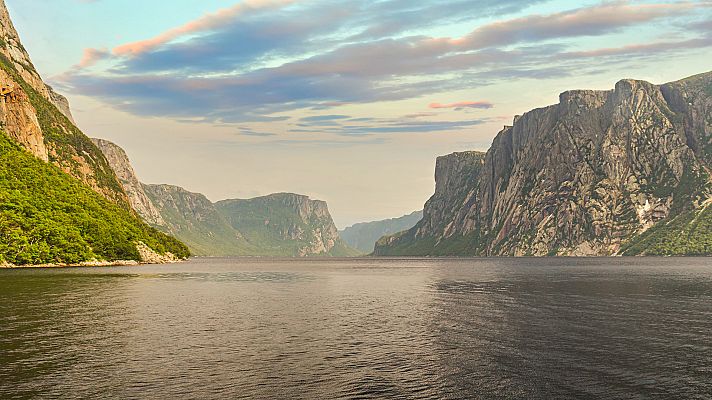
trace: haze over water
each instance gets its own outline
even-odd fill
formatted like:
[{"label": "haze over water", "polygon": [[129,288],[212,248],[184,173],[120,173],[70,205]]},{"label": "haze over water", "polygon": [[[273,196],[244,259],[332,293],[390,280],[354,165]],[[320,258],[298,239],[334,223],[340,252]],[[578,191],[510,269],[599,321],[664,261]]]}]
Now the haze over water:
[{"label": "haze over water", "polygon": [[128,268],[0,271],[0,399],[43,398],[150,398],[154,399],[267,398],[303,399],[581,398],[708,398],[712,392],[712,270],[709,259],[574,259],[434,260],[414,259],[290,260],[198,259],[179,265]]}]

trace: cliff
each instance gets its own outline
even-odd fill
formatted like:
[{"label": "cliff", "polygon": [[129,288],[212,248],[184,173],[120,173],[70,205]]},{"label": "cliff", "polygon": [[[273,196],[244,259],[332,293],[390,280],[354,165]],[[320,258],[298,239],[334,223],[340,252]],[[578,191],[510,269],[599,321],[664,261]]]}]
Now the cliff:
[{"label": "cliff", "polygon": [[409,229],[416,225],[423,217],[423,211],[419,211],[397,218],[356,224],[345,229],[338,233],[347,245],[365,254],[369,254],[373,252],[376,243],[381,237],[401,232]]},{"label": "cliff", "polygon": [[59,265],[112,262],[123,260],[150,262],[164,261],[187,257],[190,253],[183,244],[143,223],[131,208],[126,194],[103,154],[73,123],[68,101],[45,84],[35,69],[16,32],[4,3],[0,1],[0,262],[16,265],[37,264],[55,264]]},{"label": "cliff", "polygon": [[241,233],[230,226],[214,204],[202,194],[190,192],[178,186],[166,185],[142,185],[145,192],[154,208],[159,212],[164,223],[158,228],[179,238],[189,246],[193,254],[201,256],[240,256],[255,255],[259,251],[244,239]]},{"label": "cliff", "polygon": [[247,200],[227,200],[216,203],[216,207],[232,227],[243,234],[247,241],[256,246],[268,255],[305,257],[312,256],[352,256],[358,253],[347,247],[339,237],[338,231],[329,212],[327,204],[323,201],[313,200],[306,196],[286,193],[281,193]]},{"label": "cliff", "polygon": [[82,181],[110,200],[128,209],[128,200],[119,182],[102,154],[93,144],[73,123],[68,101],[44,83],[23,46],[10,18],[4,1],[0,0],[0,125],[7,134],[39,159],[50,162],[69,174]]},{"label": "cliff", "polygon": [[164,225],[156,227],[184,241],[195,255],[210,256],[255,256],[278,257],[343,256],[357,255],[356,251],[347,247],[340,239],[325,202],[312,200],[305,196],[289,194],[278,194],[247,200],[229,200],[213,203],[202,194],[190,192],[178,186],[166,185],[142,185],[145,193],[164,221]]},{"label": "cliff", "polygon": [[[559,104],[531,111],[515,119],[513,126],[503,128],[487,153],[461,153],[440,158],[436,174],[438,190],[426,205],[423,219],[411,231],[381,239],[376,247],[376,255],[433,255],[534,256],[557,255],[590,256],[625,254],[712,254],[712,243],[705,244],[712,233],[699,227],[708,216],[707,206],[712,192],[709,173],[712,150],[712,116],[710,112],[712,93],[712,72],[661,86],[635,80],[622,80],[610,91],[572,91],[561,94]],[[664,246],[675,235],[688,238],[686,246]]]},{"label": "cliff", "polygon": [[154,226],[162,226],[166,224],[158,210],[147,196],[142,185],[137,176],[126,153],[122,148],[111,142],[106,140],[93,138],[92,141],[102,152],[121,183],[131,206],[139,215],[146,222]]}]

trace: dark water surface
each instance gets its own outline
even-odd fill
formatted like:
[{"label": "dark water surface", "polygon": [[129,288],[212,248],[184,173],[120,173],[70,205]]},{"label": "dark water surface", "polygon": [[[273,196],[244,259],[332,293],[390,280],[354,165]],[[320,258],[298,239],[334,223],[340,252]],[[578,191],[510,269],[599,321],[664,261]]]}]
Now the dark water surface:
[{"label": "dark water surface", "polygon": [[0,271],[0,398],[232,399],[237,398],[286,399],[546,399],[569,398],[633,399],[712,399],[712,259],[670,259],[376,260],[251,260],[199,259],[180,265],[93,269]]}]

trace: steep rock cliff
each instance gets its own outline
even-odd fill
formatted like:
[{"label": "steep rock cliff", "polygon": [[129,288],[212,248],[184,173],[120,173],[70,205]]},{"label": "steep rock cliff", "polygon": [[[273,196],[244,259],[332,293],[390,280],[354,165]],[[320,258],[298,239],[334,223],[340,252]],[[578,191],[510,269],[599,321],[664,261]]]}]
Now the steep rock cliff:
[{"label": "steep rock cliff", "polygon": [[286,193],[282,193],[246,200],[227,200],[216,203],[218,209],[232,227],[242,233],[249,242],[271,255],[304,257],[311,256],[350,256],[358,253],[347,247],[339,237],[338,231],[329,212],[327,204],[323,201],[313,200],[306,196]]},{"label": "steep rock cliff", "polygon": [[131,208],[119,181],[101,152],[72,122],[68,101],[44,83],[36,71],[13,26],[4,3],[0,1],[0,264],[48,264],[100,263],[126,260],[150,262],[173,260],[189,256],[188,248],[173,238],[150,227],[139,219]]},{"label": "steep rock cliff", "polygon": [[[559,104],[526,113],[498,134],[485,157],[474,163],[458,153],[439,160],[437,178],[439,189],[426,206],[424,219],[409,232],[379,240],[375,255],[598,255],[631,254],[628,244],[654,227],[682,215],[698,212],[706,203],[710,195],[710,105],[712,73],[661,86],[634,80],[621,80],[612,91],[572,91],[561,94]],[[636,254],[649,253],[643,245],[637,247]]]},{"label": "steep rock cliff", "polygon": [[158,210],[147,196],[142,185],[137,176],[126,153],[122,148],[111,142],[103,139],[97,139],[93,138],[92,141],[102,152],[119,179],[128,197],[130,204],[143,220],[154,226],[162,226],[166,224]]},{"label": "steep rock cliff", "polygon": [[74,177],[79,179],[110,200],[124,207],[129,208],[128,200],[119,182],[102,154],[84,134],[74,125],[66,98],[56,93],[44,83],[32,63],[30,57],[22,45],[3,0],[0,0],[0,125],[8,135],[34,155],[44,161],[49,161]]},{"label": "steep rock cliff", "polygon": [[190,192],[178,186],[166,185],[143,185],[146,194],[154,208],[159,211],[163,222],[158,228],[177,237],[187,244],[193,254],[201,256],[240,256],[253,255],[259,251],[247,242],[240,232],[231,227],[212,202],[202,194]]}]

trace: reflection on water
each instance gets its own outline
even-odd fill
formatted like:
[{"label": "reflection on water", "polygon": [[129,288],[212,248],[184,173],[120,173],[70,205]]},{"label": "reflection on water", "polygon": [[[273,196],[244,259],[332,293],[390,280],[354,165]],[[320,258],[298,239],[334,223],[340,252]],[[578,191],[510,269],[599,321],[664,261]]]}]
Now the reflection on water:
[{"label": "reflection on water", "polygon": [[130,268],[0,271],[0,398],[150,398],[154,399],[231,398],[377,399],[464,398],[708,398],[712,390],[712,268],[706,259],[560,260],[259,260],[200,259],[176,266],[150,266]]}]

